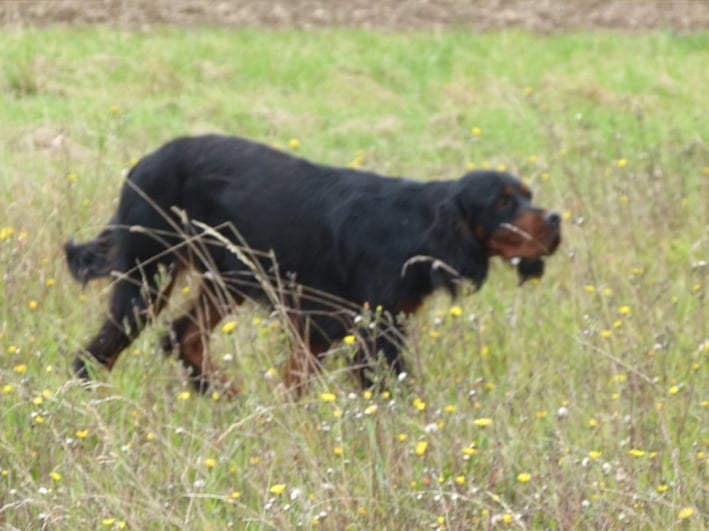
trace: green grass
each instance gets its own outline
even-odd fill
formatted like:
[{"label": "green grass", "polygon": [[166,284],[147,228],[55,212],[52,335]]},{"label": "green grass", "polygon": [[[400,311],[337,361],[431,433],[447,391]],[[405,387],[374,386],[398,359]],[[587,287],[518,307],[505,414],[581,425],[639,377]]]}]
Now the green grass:
[{"label": "green grass", "polygon": [[[50,29],[0,33],[0,402],[0,528],[120,529],[308,528],[349,529],[470,528],[650,529],[709,528],[709,309],[707,305],[709,242],[709,34],[575,34],[544,37],[511,32],[476,35],[465,32],[382,34],[353,31],[289,32],[163,29],[148,33],[95,29]],[[99,388],[88,392],[68,377],[71,356],[98,327],[109,286],[94,283],[82,291],[66,273],[60,245],[69,235],[90,238],[111,214],[126,166],[173,136],[210,131],[233,133],[288,147],[290,139],[299,139],[298,153],[321,162],[346,165],[359,157],[365,169],[423,179],[455,178],[472,166],[505,166],[531,182],[538,203],[564,212],[565,241],[540,284],[517,288],[513,270],[496,262],[482,291],[451,302],[444,294],[433,298],[409,325],[415,383],[385,396],[361,396],[337,362],[300,402],[289,402],[279,391],[277,371],[287,358],[288,344],[280,323],[248,304],[235,312],[236,331],[214,334],[213,356],[246,393],[233,403],[185,394],[189,387],[175,361],[162,359],[157,343],[160,322],[138,339]]]}]

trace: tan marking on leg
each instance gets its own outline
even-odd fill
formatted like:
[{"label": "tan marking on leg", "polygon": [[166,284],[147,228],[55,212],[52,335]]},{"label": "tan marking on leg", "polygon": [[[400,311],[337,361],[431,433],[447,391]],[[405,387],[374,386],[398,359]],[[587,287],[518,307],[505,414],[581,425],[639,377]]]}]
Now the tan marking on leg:
[{"label": "tan marking on leg", "polygon": [[213,330],[223,317],[223,308],[212,299],[207,293],[203,292],[189,313],[194,316],[193,320],[189,323],[180,340],[179,355],[184,365],[193,368],[196,383],[201,391],[205,391],[209,388],[215,386],[223,391],[229,399],[239,394],[239,389],[224,376],[210,358],[208,351],[209,336]]}]

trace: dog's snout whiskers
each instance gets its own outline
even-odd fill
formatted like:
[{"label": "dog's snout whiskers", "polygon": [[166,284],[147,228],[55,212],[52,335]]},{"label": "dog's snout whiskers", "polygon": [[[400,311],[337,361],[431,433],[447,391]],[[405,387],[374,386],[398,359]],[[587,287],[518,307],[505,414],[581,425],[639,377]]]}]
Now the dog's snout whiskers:
[{"label": "dog's snout whiskers", "polygon": [[534,244],[546,254],[550,253],[549,252],[549,248],[537,239],[527,232],[512,224],[504,222],[499,226],[517,234],[522,237],[526,240]]}]

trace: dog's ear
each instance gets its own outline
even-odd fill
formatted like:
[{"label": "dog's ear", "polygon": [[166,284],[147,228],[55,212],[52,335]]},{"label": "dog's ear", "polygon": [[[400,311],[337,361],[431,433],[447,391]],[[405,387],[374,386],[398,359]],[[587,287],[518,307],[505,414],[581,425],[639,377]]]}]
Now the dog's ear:
[{"label": "dog's ear", "polygon": [[454,196],[454,200],[461,216],[472,226],[483,221],[488,217],[486,214],[497,198],[502,188],[499,174],[495,172],[482,172],[478,171],[467,174],[457,181]]},{"label": "dog's ear", "polygon": [[482,245],[471,229],[469,221],[462,210],[458,198],[454,195],[443,200],[437,205],[434,220],[429,230],[428,239],[428,246],[431,250],[430,254],[437,259],[437,267],[432,267],[430,272],[432,284],[437,287],[444,287],[454,295],[456,291],[456,281],[465,278],[471,280],[479,288],[482,284],[487,274],[488,266],[488,258]]}]

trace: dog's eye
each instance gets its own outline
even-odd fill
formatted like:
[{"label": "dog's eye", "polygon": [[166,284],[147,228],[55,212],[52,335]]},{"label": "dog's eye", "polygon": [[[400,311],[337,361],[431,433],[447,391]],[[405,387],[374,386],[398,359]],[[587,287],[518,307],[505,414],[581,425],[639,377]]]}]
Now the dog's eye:
[{"label": "dog's eye", "polygon": [[497,201],[496,203],[496,207],[501,210],[507,208],[511,206],[513,202],[513,197],[510,195],[505,194],[501,196],[500,196]]}]

